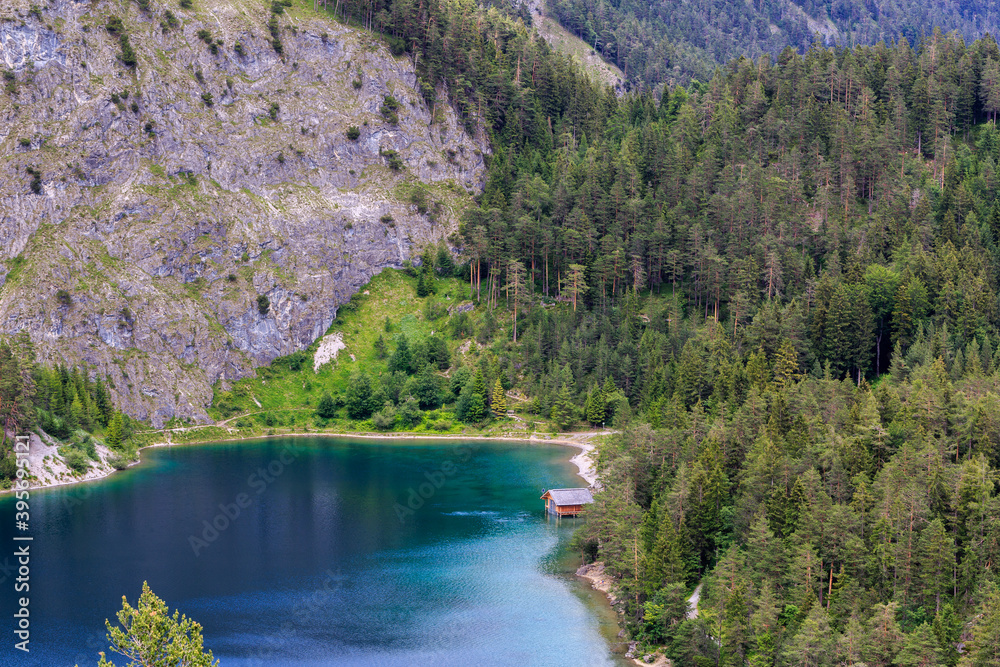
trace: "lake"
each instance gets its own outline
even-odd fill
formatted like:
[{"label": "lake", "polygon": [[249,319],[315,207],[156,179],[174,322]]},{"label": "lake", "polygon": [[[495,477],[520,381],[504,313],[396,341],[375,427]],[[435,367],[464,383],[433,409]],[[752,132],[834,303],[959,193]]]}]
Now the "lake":
[{"label": "lake", "polygon": [[[31,653],[13,649],[14,573],[1,583],[5,625],[0,665],[95,665],[99,650],[106,650],[104,620],[119,611],[123,594],[134,604],[145,580],[167,604],[203,624],[205,643],[225,667],[260,665],[622,665],[610,647],[616,628],[605,603],[571,574],[577,562],[565,547],[579,519],[547,520],[539,497],[546,488],[583,485],[568,461],[574,450],[556,446],[493,442],[354,440],[316,437],[277,439],[144,450],[143,464],[99,482],[31,491]],[[0,565],[13,554],[13,497],[0,498]]]}]

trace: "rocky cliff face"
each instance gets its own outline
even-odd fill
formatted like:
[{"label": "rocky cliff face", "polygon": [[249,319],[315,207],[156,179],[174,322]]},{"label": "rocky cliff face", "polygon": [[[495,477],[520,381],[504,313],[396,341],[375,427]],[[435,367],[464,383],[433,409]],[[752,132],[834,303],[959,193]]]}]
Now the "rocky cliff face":
[{"label": "rocky cliff face", "polygon": [[[190,10],[152,0],[145,12],[135,2],[55,0],[39,9],[24,0],[7,0],[0,9],[0,66],[6,67],[0,106],[0,334],[28,331],[42,359],[82,365],[110,378],[117,402],[128,413],[158,425],[175,416],[205,421],[214,383],[238,378],[277,357],[307,346],[329,328],[338,306],[383,267],[397,266],[425,245],[447,237],[455,228],[457,212],[483,184],[485,142],[466,135],[445,103],[429,109],[419,97],[414,69],[406,58],[393,58],[379,40],[325,19],[302,0],[277,16],[263,0],[196,0]],[[381,111],[386,94],[398,100],[397,123]],[[123,64],[122,33],[135,53],[135,68]],[[275,17],[283,53],[276,52],[268,22]],[[116,15],[123,22],[116,32],[105,28]],[[270,305],[263,315],[257,300],[262,294]],[[355,141],[346,136],[350,125],[360,130]]]}]

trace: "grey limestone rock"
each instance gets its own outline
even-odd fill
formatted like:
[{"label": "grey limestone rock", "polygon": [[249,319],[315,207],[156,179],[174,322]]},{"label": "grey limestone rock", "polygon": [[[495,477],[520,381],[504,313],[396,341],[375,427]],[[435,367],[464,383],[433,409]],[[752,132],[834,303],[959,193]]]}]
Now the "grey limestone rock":
[{"label": "grey limestone rock", "polygon": [[[0,64],[15,75],[11,91],[0,93],[0,288],[0,335],[28,331],[42,360],[83,365],[110,381],[117,404],[130,414],[158,425],[175,416],[206,422],[215,384],[239,379],[278,356],[304,348],[327,332],[339,306],[383,267],[397,267],[427,245],[446,239],[456,229],[458,212],[483,185],[486,140],[469,136],[446,103],[429,109],[417,92],[417,78],[408,58],[394,58],[378,40],[304,11],[280,16],[283,57],[272,46],[267,26],[270,3],[198,0],[192,12],[169,6],[181,25],[164,28],[166,6],[152,0],[147,14],[133,2],[57,0],[41,7],[41,19],[24,0],[12,0],[0,9]],[[139,62],[134,70],[121,63],[119,41],[104,28],[110,15],[121,17]],[[386,94],[401,101],[398,124],[390,124],[379,111]],[[393,171],[383,153],[395,150],[406,167]],[[256,298],[263,293],[271,304],[266,316],[259,313]],[[196,32],[208,29],[217,54]],[[356,142],[345,137],[350,125],[361,130]],[[429,201],[428,213],[420,213],[414,201]]]}]

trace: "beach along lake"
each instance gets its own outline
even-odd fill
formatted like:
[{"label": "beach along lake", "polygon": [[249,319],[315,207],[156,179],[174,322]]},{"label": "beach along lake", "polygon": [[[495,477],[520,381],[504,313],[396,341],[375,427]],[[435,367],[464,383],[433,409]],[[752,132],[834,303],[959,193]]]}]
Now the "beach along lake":
[{"label": "beach along lake", "polygon": [[[542,665],[603,666],[626,664],[615,654],[613,620],[605,604],[571,575],[575,561],[566,546],[579,519],[547,519],[540,496],[546,488],[585,486],[568,461],[574,450],[558,446],[484,441],[353,440],[318,438],[289,438],[144,450],[143,464],[99,482],[31,491],[30,593],[14,593],[15,571],[0,569],[5,630],[0,665],[94,665],[106,646],[104,620],[114,618],[124,595],[134,605],[145,580],[168,605],[202,624],[206,643],[224,667],[258,665]],[[10,495],[0,498],[0,565],[14,561],[15,507]],[[15,596],[30,596],[30,654],[14,649]]]}]

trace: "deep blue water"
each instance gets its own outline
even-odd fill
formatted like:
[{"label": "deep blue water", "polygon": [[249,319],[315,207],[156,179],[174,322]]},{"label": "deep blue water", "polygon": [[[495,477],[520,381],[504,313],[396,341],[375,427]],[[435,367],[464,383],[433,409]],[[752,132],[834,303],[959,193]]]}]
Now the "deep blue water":
[{"label": "deep blue water", "polygon": [[[545,488],[579,485],[564,448],[500,443],[426,443],[296,438],[145,450],[143,465],[94,483],[31,492],[31,653],[15,651],[13,572],[1,584],[4,617],[0,661],[1,665],[93,665],[106,647],[104,621],[120,610],[122,594],[134,603],[145,580],[162,600],[203,624],[205,644],[225,666],[276,665],[618,665],[600,628],[610,619],[559,563],[575,521],[547,521],[539,497]],[[0,579],[5,557],[13,561],[14,498],[0,498]]]}]

